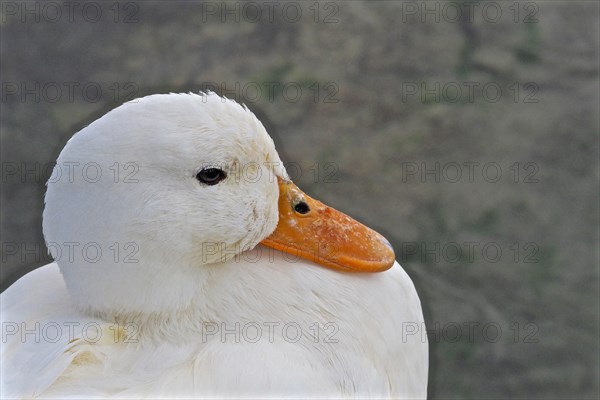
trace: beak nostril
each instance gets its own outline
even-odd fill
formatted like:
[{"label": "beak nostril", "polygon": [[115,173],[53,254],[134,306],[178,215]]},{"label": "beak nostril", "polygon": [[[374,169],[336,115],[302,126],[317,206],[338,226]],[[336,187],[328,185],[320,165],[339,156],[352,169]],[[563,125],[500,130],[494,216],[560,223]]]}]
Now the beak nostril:
[{"label": "beak nostril", "polygon": [[310,213],[310,208],[306,202],[302,201],[294,205],[294,210],[299,213],[302,214],[307,214],[309,211]]}]

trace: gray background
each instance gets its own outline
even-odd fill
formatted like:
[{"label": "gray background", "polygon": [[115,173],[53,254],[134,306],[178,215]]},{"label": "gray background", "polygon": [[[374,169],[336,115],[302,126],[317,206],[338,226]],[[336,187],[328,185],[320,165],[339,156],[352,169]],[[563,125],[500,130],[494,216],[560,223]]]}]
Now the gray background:
[{"label": "gray background", "polygon": [[234,2],[110,2],[74,7],[72,14],[60,3],[1,2],[1,128],[2,184],[1,195],[2,289],[33,268],[48,263],[41,233],[41,217],[47,168],[73,133],[122,102],[149,93],[213,89],[246,103],[261,118],[274,138],[283,160],[293,163],[295,182],[308,193],[383,232],[394,245],[398,258],[415,282],[423,302],[431,345],[430,398],[598,398],[598,390],[598,261],[599,7],[596,1],[473,2],[471,7],[441,2],[385,2],[305,3],[257,2],[250,6]]}]

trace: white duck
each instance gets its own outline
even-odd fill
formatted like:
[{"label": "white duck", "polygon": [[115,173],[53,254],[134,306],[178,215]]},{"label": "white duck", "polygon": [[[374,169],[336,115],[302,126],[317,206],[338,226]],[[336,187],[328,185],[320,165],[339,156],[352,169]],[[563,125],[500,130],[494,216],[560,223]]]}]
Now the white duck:
[{"label": "white duck", "polygon": [[2,397],[119,397],[363,397],[426,398],[428,350],[419,298],[409,277],[395,261],[390,244],[379,234],[302,193],[289,179],[266,129],[249,110],[214,93],[153,95],[119,106],[72,137],[62,151],[47,189],[42,228],[55,262],[27,274],[2,294]]}]

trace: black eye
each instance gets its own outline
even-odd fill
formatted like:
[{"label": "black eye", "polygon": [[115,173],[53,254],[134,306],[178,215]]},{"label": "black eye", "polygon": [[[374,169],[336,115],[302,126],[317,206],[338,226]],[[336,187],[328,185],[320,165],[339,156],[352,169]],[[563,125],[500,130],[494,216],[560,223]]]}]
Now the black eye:
[{"label": "black eye", "polygon": [[227,177],[226,173],[222,170],[217,168],[205,168],[196,175],[196,179],[205,184],[210,185],[214,185],[218,183]]},{"label": "black eye", "polygon": [[307,214],[309,211],[310,213],[310,208],[306,202],[302,201],[301,201],[295,205],[294,208],[295,211],[301,214]]}]

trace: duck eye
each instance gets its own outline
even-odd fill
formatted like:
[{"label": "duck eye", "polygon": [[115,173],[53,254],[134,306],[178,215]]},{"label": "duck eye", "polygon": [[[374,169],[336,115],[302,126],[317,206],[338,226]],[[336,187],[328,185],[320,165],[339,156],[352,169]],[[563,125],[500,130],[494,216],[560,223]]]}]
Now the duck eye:
[{"label": "duck eye", "polygon": [[295,205],[294,208],[295,211],[301,214],[307,214],[309,211],[310,213],[310,208],[306,202],[302,201],[301,201]]},{"label": "duck eye", "polygon": [[218,183],[227,177],[226,173],[222,170],[218,168],[204,168],[196,175],[196,179],[205,184],[212,186]]}]

